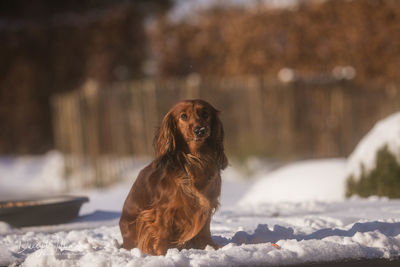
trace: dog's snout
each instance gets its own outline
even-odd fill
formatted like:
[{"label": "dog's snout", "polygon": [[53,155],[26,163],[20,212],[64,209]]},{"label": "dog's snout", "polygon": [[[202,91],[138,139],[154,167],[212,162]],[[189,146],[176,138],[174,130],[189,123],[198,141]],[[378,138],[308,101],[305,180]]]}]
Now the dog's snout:
[{"label": "dog's snout", "polygon": [[195,130],[193,130],[196,135],[196,136],[201,137],[205,135],[206,131],[206,127],[198,126],[193,129]]}]

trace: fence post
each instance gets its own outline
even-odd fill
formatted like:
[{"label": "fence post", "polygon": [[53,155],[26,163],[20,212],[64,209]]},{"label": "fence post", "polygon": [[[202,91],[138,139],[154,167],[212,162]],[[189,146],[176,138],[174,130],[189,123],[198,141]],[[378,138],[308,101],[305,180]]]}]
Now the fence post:
[{"label": "fence post", "polygon": [[195,99],[200,98],[200,90],[201,78],[199,74],[195,73],[191,74],[186,78],[185,83],[183,87],[181,87],[181,99]]},{"label": "fence post", "polygon": [[103,174],[101,170],[101,166],[99,156],[99,144],[100,146],[99,137],[99,89],[98,84],[94,81],[90,80],[84,85],[83,90],[84,99],[87,105],[87,109],[85,131],[84,131],[87,150],[87,155],[89,159],[89,165],[88,167],[93,169],[93,175],[88,174],[89,181],[88,182],[90,185],[92,178],[96,186],[103,186]]}]

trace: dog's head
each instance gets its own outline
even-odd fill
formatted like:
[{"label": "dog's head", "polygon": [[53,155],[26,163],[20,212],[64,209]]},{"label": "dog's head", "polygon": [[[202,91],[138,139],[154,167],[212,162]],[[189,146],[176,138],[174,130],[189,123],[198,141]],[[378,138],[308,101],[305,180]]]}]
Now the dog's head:
[{"label": "dog's head", "polygon": [[224,133],[222,124],[218,116],[219,111],[207,102],[203,100],[187,100],[179,102],[174,106],[170,110],[163,119],[162,124],[155,140],[155,148],[158,157],[176,155],[177,151],[195,147],[200,148],[207,145],[215,151],[217,155],[218,164],[221,169],[225,168],[227,164],[227,160],[224,151],[223,143]]}]

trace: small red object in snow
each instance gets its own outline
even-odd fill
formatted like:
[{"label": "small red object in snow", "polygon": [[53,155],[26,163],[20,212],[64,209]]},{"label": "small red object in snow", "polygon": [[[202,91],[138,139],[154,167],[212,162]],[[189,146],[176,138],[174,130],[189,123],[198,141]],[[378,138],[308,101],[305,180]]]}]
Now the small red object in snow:
[{"label": "small red object in snow", "polygon": [[282,248],[278,245],[274,243],[272,243],[272,246],[279,250]]}]

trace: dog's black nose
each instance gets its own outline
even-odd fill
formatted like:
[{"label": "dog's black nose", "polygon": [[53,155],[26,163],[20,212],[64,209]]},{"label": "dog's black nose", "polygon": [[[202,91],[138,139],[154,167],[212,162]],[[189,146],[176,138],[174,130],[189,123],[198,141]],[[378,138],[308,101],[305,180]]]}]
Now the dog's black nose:
[{"label": "dog's black nose", "polygon": [[206,127],[205,127],[198,126],[193,129],[195,130],[193,130],[197,137],[201,137],[205,135],[206,131]]}]

